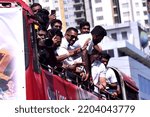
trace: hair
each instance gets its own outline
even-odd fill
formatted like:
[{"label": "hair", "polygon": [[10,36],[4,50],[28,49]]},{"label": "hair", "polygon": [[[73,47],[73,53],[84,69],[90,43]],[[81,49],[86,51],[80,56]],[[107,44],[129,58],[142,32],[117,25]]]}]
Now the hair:
[{"label": "hair", "polygon": [[42,8],[41,4],[37,3],[33,3],[30,7],[32,10],[33,7],[40,6],[41,8],[42,10]]},{"label": "hair", "polygon": [[39,10],[35,16],[36,20],[38,21],[40,25],[47,27],[47,26],[49,23],[49,11],[45,9],[40,9],[42,10]]},{"label": "hair", "polygon": [[53,27],[55,23],[58,23],[62,25],[62,21],[58,19],[53,19],[51,22],[51,27]]},{"label": "hair", "polygon": [[99,25],[95,26],[94,28],[91,32],[92,35],[95,35],[100,36],[98,35],[102,36],[106,36],[107,34],[106,30],[101,26]]},{"label": "hair", "polygon": [[112,57],[107,53],[105,52],[101,52],[101,58],[104,58],[108,60]]},{"label": "hair", "polygon": [[47,32],[47,28],[44,26],[40,25],[38,29],[38,31],[42,30]]},{"label": "hair", "polygon": [[49,29],[48,32],[49,37],[52,38],[56,35],[61,37],[62,39],[63,35],[62,32],[58,29]]},{"label": "hair", "polygon": [[62,30],[56,29],[49,29],[48,32],[48,37],[49,39],[45,41],[45,45],[47,46],[51,46],[53,43],[52,39],[55,35],[61,37],[62,39],[63,35],[61,31]]},{"label": "hair", "polygon": [[86,21],[82,22],[80,24],[80,29],[82,29],[82,27],[87,26],[91,27],[90,26],[90,23]]},{"label": "hair", "polygon": [[73,27],[69,27],[66,31],[66,32],[70,32],[72,30],[76,32],[77,34],[78,32],[78,30],[77,29]]}]

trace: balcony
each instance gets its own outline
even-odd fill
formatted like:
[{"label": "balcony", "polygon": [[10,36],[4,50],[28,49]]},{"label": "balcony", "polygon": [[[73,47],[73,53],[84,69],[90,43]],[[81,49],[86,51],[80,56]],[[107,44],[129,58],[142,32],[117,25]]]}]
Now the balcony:
[{"label": "balcony", "polygon": [[81,0],[75,0],[74,2],[74,6],[82,6],[83,5],[83,1]]},{"label": "balcony", "polygon": [[77,8],[76,10],[76,7],[74,13],[76,14],[85,12],[84,11],[84,9],[82,8]]}]

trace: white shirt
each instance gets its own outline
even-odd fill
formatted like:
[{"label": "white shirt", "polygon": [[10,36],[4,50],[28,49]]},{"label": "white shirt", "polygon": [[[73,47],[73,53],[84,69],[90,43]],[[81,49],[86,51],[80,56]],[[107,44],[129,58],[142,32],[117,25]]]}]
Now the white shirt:
[{"label": "white shirt", "polygon": [[[69,54],[69,51],[67,50],[72,50],[78,47],[79,46],[69,46],[69,42],[67,41],[65,37],[62,39],[62,41],[60,46],[57,50],[57,53],[58,55]],[[63,62],[66,64],[72,65],[73,64],[77,62],[82,62],[82,60],[81,55],[78,54],[76,55],[75,56],[66,58]]]},{"label": "white shirt", "polygon": [[87,33],[89,34],[84,34],[78,35],[78,39],[79,38],[75,43],[73,46],[76,46],[83,47],[85,43],[88,39],[90,40],[88,44],[87,49],[88,53],[91,54],[92,52],[92,51],[94,44],[92,40],[92,36],[91,33]]},{"label": "white shirt", "polygon": [[104,64],[97,60],[96,60],[92,63],[91,68],[92,78],[95,85],[99,82],[99,78],[102,77],[106,77],[106,68]]},{"label": "white shirt", "polygon": [[116,83],[117,81],[116,75],[115,75],[114,71],[110,68],[109,67],[106,73],[106,82],[110,84],[112,83]]}]

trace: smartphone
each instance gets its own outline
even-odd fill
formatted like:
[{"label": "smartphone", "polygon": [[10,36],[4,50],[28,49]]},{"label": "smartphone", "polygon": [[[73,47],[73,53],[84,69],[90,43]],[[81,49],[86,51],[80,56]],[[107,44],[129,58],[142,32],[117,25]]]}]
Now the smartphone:
[{"label": "smartphone", "polygon": [[51,15],[56,14],[56,10],[51,10]]}]

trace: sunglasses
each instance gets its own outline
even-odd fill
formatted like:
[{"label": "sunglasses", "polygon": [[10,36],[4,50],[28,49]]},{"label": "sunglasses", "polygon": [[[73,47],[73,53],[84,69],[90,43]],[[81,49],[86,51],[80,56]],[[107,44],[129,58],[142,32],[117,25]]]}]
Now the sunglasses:
[{"label": "sunglasses", "polygon": [[72,40],[78,40],[78,37],[74,35],[71,35],[67,34],[70,38]]}]

